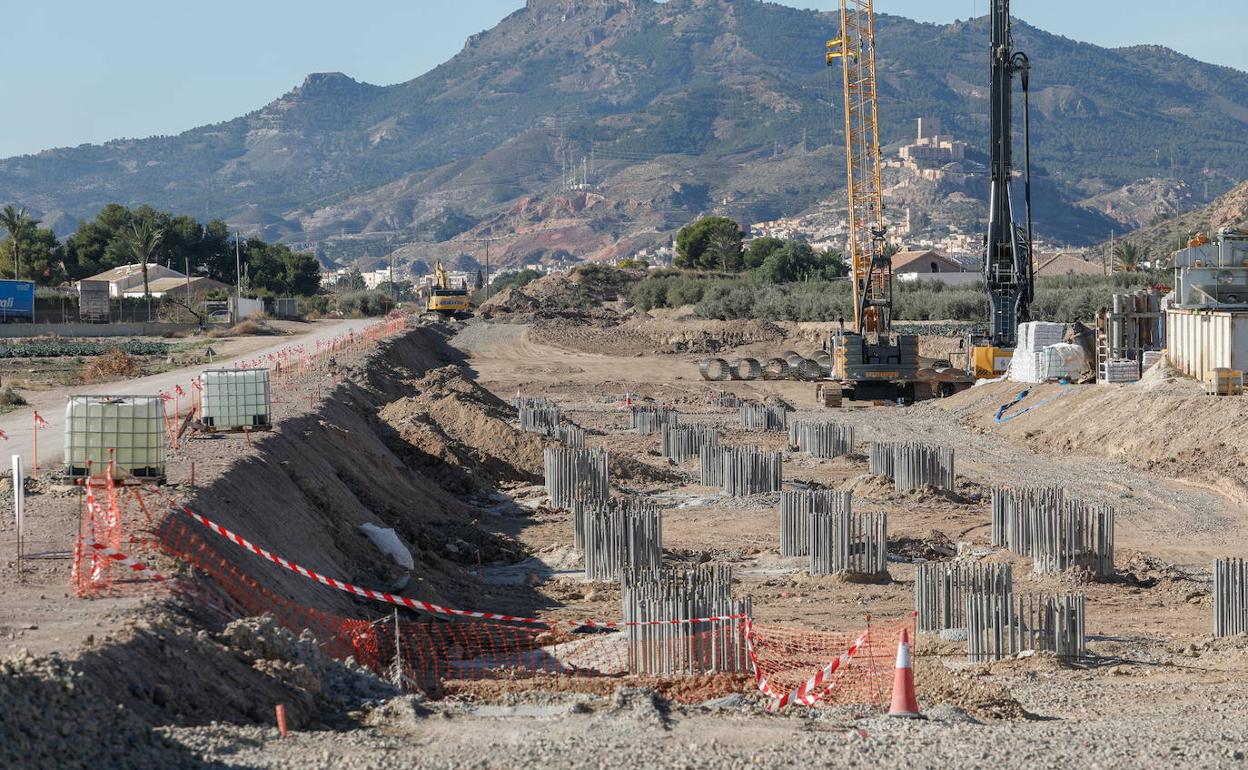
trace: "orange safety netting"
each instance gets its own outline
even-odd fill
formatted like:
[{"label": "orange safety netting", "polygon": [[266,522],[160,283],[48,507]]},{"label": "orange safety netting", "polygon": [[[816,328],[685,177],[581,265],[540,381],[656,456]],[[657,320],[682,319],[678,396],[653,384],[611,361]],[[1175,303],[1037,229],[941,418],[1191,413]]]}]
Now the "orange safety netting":
[{"label": "orange safety netting", "polygon": [[[228,616],[269,614],[294,631],[310,630],[332,655],[354,657],[356,661],[404,688],[436,692],[451,682],[479,680],[523,680],[542,676],[621,677],[629,674],[629,661],[645,655],[626,630],[562,624],[538,626],[430,615],[416,619],[405,611],[370,622],[313,610],[271,592],[215,548],[218,542],[205,540],[199,526],[175,513],[160,529],[163,550],[208,576],[211,590],[195,596]],[[858,633],[834,633],[756,624],[749,627],[752,659],[765,693],[775,698],[800,685],[848,649],[857,638],[865,640],[851,660],[819,692],[819,703],[878,705],[888,702],[899,629],[912,626],[911,617],[900,621],[874,622]],[[698,624],[680,643],[697,648],[724,629],[699,630],[711,624]],[[240,561],[255,558],[239,551]]]},{"label": "orange safety netting", "polygon": [[879,620],[868,618],[865,628],[851,632],[829,632],[781,626],[752,625],[750,637],[751,652],[760,689],[773,698],[782,698],[811,681],[812,677],[852,648],[856,649],[831,677],[815,688],[811,695],[818,704],[829,705],[851,704],[880,705],[887,703],[891,693],[898,639],[904,627],[914,639],[913,616],[909,615],[902,619]]},{"label": "orange safety netting", "polygon": [[142,563],[142,557],[150,552],[152,545],[150,535],[154,522],[145,502],[135,488],[122,485],[114,481],[110,471],[104,478],[92,477],[79,480],[80,492],[79,530],[73,553],[71,583],[79,596],[97,595],[113,591],[122,585],[145,580],[149,575],[136,574],[135,562]]}]

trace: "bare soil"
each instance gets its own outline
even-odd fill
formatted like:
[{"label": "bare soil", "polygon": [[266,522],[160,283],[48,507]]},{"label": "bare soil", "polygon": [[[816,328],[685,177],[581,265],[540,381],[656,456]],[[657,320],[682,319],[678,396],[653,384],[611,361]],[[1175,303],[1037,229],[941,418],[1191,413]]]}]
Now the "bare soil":
[{"label": "bare soil", "polygon": [[[169,494],[291,559],[345,580],[468,608],[568,619],[619,617],[619,587],[585,582],[577,566],[570,514],[545,507],[540,485],[542,438],[517,432],[505,402],[517,392],[549,397],[613,457],[612,480],[618,492],[648,495],[661,506],[668,559],[731,563],[759,622],[838,631],[861,629],[865,616],[896,617],[911,611],[915,559],[971,558],[1014,563],[1019,590],[1081,590],[1087,595],[1090,659],[1073,665],[1042,654],[994,664],[967,664],[961,644],[926,636],[916,640],[918,692],[928,723],[886,721],[870,710],[835,707],[768,715],[751,683],[731,676],[692,681],[556,679],[455,685],[442,701],[392,697],[369,675],[318,658],[298,640],[256,620],[233,628],[168,593],[147,591],[88,601],[69,597],[65,562],[39,561],[17,582],[13,563],[4,564],[0,632],[40,657],[58,651],[141,723],[135,740],[191,762],[230,767],[470,767],[805,766],[813,763],[990,766],[1073,762],[1102,766],[1242,766],[1248,738],[1248,640],[1211,638],[1211,559],[1246,554],[1241,401],[1205,397],[1184,380],[1158,375],[1131,387],[1043,386],[1014,408],[1035,408],[1001,424],[992,415],[1021,389],[1010,383],[985,384],[950,399],[910,407],[816,408],[813,385],[793,382],[703,383],[695,365],[705,350],[762,355],[815,344],[821,330],[695,325],[664,342],[658,328],[688,319],[636,319],[637,336],[590,321],[525,324],[476,320],[462,327],[424,327],[383,345],[377,355],[345,355],[282,394],[277,430],[249,445],[236,438],[190,441],[173,457]],[[889,516],[890,580],[866,584],[808,575],[803,559],[778,556],[777,496],[728,499],[698,485],[696,463],[673,464],[657,455],[658,437],[630,433],[623,400],[647,398],[677,406],[685,421],[718,425],[728,441],[784,450],[785,436],[741,429],[734,411],[706,405],[711,388],[793,405],[791,418],[833,419],[855,425],[860,452],[830,461],[788,453],[785,482],[854,489],[857,509],[885,511]],[[994,484],[1059,484],[1070,493],[1116,506],[1118,579],[1100,584],[1031,573],[1029,562],[989,545],[989,490]],[[865,442],[907,438],[956,446],[959,481],[955,491],[900,494],[866,474]],[[221,553],[271,589],[306,606],[355,618],[382,618],[388,610],[325,588],[221,544]],[[74,490],[51,481],[30,497],[39,549],[67,548],[78,508]],[[406,576],[357,530],[365,521],[396,529],[417,565]],[[278,741],[271,726],[273,704],[288,702],[299,733]],[[195,460],[199,482],[191,491],[187,471]],[[0,542],[11,537],[11,522],[0,521]]]}]

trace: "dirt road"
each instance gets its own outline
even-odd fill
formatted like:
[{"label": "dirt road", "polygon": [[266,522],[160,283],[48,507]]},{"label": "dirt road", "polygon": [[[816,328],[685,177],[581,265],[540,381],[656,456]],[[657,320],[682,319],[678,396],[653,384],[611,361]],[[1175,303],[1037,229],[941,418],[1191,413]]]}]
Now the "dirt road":
[{"label": "dirt road", "polygon": [[121,395],[138,394],[155,394],[162,391],[172,392],[176,385],[185,387],[205,369],[227,367],[241,361],[263,356],[294,345],[304,344],[314,349],[317,341],[326,341],[349,331],[357,331],[373,323],[377,319],[345,319],[313,323],[306,333],[291,336],[254,338],[254,344],[236,347],[235,355],[215,361],[211,364],[187,367],[129,381],[103,385],[89,384],[76,387],[29,394],[30,405],[0,418],[0,428],[8,438],[0,446],[0,451],[6,455],[21,454],[28,468],[33,463],[35,438],[32,411],[37,411],[49,424],[39,429],[39,463],[42,468],[52,467],[62,456],[66,397],[71,395],[108,393]]}]

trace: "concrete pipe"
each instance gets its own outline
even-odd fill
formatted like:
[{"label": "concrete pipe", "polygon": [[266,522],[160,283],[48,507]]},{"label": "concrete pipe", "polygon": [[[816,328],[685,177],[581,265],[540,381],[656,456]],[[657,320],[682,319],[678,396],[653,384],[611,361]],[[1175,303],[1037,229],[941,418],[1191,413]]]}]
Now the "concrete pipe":
[{"label": "concrete pipe", "polygon": [[825,377],[831,377],[832,371],[832,362],[831,355],[825,351],[821,351],[816,353],[813,359],[821,368]]},{"label": "concrete pipe", "polygon": [[816,361],[809,359],[802,359],[797,368],[797,375],[799,379],[806,381],[814,381],[822,378],[823,374],[823,368]]},{"label": "concrete pipe", "polygon": [[755,380],[762,376],[763,372],[762,366],[756,359],[747,357],[734,360],[731,365],[731,370],[733,379],[744,380]]},{"label": "concrete pipe", "polygon": [[730,367],[727,361],[719,358],[713,358],[709,359],[704,359],[699,365],[699,371],[704,380],[713,381],[722,381],[730,379],[732,375]]},{"label": "concrete pipe", "polygon": [[787,378],[790,374],[790,365],[784,358],[774,358],[767,361],[763,369],[763,378],[767,380],[782,380]]}]

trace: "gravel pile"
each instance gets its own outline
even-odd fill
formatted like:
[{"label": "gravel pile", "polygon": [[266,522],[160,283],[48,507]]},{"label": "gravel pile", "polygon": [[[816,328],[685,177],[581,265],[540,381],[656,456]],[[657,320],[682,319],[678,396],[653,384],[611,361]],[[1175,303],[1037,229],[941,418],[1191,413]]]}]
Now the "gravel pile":
[{"label": "gravel pile", "polygon": [[9,768],[133,768],[177,768],[202,766],[187,749],[166,738],[97,690],[81,674],[60,658],[36,658],[23,655],[0,663],[0,767]]},{"label": "gravel pile", "polygon": [[305,630],[299,635],[281,626],[270,615],[236,620],[224,629],[222,641],[239,653],[253,660],[252,666],[278,680],[302,690],[318,703],[340,709],[352,709],[371,701],[378,701],[395,696],[394,688],[351,660],[344,662],[327,655],[310,632]]}]

